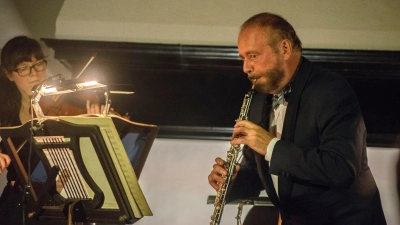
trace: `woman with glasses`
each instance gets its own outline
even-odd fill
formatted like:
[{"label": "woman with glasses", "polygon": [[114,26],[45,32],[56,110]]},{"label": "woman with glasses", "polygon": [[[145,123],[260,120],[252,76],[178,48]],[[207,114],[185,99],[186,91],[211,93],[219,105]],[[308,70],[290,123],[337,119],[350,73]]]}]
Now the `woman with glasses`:
[{"label": "woman with glasses", "polygon": [[[30,99],[32,95],[32,88],[43,81],[47,77],[46,73],[47,63],[42,49],[38,41],[24,36],[18,36],[8,41],[3,48],[1,54],[0,89],[0,126],[16,126],[21,125],[29,121],[31,117],[30,112]],[[1,196],[0,203],[0,224],[22,224],[22,192],[18,184],[14,183],[17,179],[17,174],[13,166],[9,166],[7,176],[8,183]],[[10,160],[7,155],[0,153],[0,173],[9,165]],[[20,155],[23,165],[27,164],[27,155]],[[35,224],[36,221],[29,219],[25,224]]]},{"label": "woman with glasses", "polygon": [[30,98],[32,95],[32,88],[47,78],[46,71],[47,63],[44,54],[40,45],[36,40],[23,36],[18,36],[8,41],[2,50],[1,55],[0,95],[0,102],[1,106],[0,115],[0,126],[14,126],[23,124],[30,120]]},{"label": "woman with glasses", "polygon": [[[30,106],[31,104],[32,90],[34,86],[39,84],[47,78],[46,70],[47,64],[43,50],[39,42],[34,39],[24,36],[17,36],[8,41],[3,48],[1,52],[0,79],[0,127],[11,126],[18,126],[26,123],[32,118]],[[7,168],[8,171],[7,176],[8,183],[1,195],[0,202],[0,225],[15,224],[22,224],[22,187],[14,181],[18,180],[18,176],[13,166],[9,166],[10,160],[8,155],[1,153],[1,144],[0,147],[0,174]],[[101,107],[96,104],[91,104],[88,102],[86,108],[88,114],[97,114],[101,113]],[[19,154],[23,165],[28,165],[28,156]],[[37,221],[30,219],[25,219],[26,224],[36,224]]]}]

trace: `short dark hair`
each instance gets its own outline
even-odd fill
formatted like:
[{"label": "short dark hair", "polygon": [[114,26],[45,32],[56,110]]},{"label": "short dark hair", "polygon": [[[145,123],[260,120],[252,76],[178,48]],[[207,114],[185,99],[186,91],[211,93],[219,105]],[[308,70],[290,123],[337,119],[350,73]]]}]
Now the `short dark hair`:
[{"label": "short dark hair", "polygon": [[18,65],[23,62],[28,62],[32,61],[32,57],[35,57],[38,61],[45,58],[43,51],[39,42],[34,39],[23,36],[18,36],[11,39],[6,43],[1,52],[0,86],[0,126],[4,126],[19,125],[14,123],[19,120],[19,113],[21,106],[21,99],[22,97],[21,93],[14,82],[10,81],[7,76],[7,73],[11,73],[11,71],[15,70]]},{"label": "short dark hair", "polygon": [[23,62],[28,62],[32,61],[32,57],[34,57],[38,60],[44,59],[45,57],[42,49],[40,44],[37,40],[30,38],[26,36],[18,36],[9,40],[5,45],[2,50],[1,55],[1,66],[2,70],[9,72],[15,70],[18,65]]},{"label": "short dark hair", "polygon": [[302,50],[302,44],[295,31],[291,24],[287,22],[284,18],[278,15],[266,12],[260,13],[253,16],[243,23],[240,29],[240,31],[252,26],[257,26],[266,30],[264,32],[268,32],[267,28],[271,28],[274,32],[271,33],[272,39],[270,43],[271,47],[275,48],[278,43],[279,42],[287,38],[292,44],[293,48],[301,52]]}]

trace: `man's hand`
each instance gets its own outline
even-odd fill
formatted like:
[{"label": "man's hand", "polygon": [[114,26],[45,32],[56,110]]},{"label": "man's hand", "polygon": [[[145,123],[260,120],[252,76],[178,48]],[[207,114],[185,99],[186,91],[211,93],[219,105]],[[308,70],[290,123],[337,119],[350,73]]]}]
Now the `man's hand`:
[{"label": "man's hand", "polygon": [[231,142],[229,142],[233,145],[244,144],[248,146],[258,153],[262,155],[266,155],[267,147],[274,136],[261,127],[249,121],[245,120],[241,120],[235,124]]},{"label": "man's hand", "polygon": [[[219,190],[220,186],[221,185],[225,183],[225,180],[223,176],[227,176],[227,172],[224,166],[226,162],[220,158],[219,157],[215,159],[215,163],[216,162],[213,166],[213,169],[209,175],[208,178],[209,184],[217,191]],[[240,167],[238,164],[235,169],[234,173],[232,176],[232,180],[235,179],[237,172],[239,171]]]}]

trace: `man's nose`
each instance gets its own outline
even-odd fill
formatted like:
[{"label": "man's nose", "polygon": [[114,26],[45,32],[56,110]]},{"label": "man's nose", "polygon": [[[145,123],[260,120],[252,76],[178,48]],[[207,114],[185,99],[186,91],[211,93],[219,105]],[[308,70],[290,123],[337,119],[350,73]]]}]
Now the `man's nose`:
[{"label": "man's nose", "polygon": [[247,60],[243,60],[243,69],[244,73],[248,74],[254,71],[253,70],[253,69],[251,65]]}]

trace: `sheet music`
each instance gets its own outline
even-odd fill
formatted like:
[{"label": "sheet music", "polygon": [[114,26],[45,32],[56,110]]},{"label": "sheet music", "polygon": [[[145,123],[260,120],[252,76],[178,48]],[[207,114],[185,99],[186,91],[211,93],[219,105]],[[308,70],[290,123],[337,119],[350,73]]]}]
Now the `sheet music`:
[{"label": "sheet music", "polygon": [[[124,189],[127,194],[127,197],[134,213],[135,217],[140,218],[144,216],[152,216],[152,213],[148,204],[138,183],[138,181],[116,129],[111,118],[109,117],[81,117],[77,116],[65,117],[63,116],[59,119],[76,124],[95,124],[99,126],[113,162],[118,173]],[[89,138],[81,138],[81,151],[85,164],[91,164],[90,169],[87,167],[92,177],[95,181],[102,189],[106,197],[104,204],[102,208],[118,208],[115,198],[102,169],[102,166],[96,156],[94,148]]]}]

